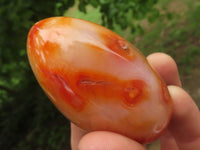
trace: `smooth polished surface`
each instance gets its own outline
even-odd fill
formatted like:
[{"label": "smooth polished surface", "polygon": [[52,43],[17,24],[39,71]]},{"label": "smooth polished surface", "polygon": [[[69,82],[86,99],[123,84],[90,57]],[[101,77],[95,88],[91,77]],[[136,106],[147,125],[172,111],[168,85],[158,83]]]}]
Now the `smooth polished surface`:
[{"label": "smooth polished surface", "polygon": [[113,32],[101,26],[86,21],[73,18],[61,17],[53,17],[41,21],[35,24],[31,29],[28,36],[27,45],[29,60],[34,73],[39,83],[45,92],[58,109],[69,119],[74,123],[85,130],[90,131],[110,131],[122,134],[142,143],[148,143],[159,137],[168,124],[171,117],[173,106],[169,93],[165,84],[160,78],[152,69],[142,54],[132,45],[124,39]]}]

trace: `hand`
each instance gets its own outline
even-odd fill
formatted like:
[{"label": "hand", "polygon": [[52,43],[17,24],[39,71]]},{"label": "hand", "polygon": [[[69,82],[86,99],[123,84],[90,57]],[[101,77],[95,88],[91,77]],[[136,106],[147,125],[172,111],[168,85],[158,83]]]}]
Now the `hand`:
[{"label": "hand", "polygon": [[[168,88],[174,103],[174,110],[171,121],[167,129],[161,138],[161,150],[200,150],[200,113],[198,108],[190,96],[181,88],[181,84],[176,64],[173,59],[169,56],[165,54],[161,53],[155,53],[147,57],[148,61],[157,73],[161,76],[168,86]],[[103,131],[97,131],[88,133],[79,128],[73,124],[71,124],[71,140],[72,150],[124,150],[122,149],[129,150],[146,150],[145,146],[135,141],[121,135],[115,133]]]}]

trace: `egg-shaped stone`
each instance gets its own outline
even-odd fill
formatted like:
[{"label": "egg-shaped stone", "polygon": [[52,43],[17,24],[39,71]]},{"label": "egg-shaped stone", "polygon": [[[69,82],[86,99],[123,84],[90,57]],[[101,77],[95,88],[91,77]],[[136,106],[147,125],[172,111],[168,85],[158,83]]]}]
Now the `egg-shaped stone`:
[{"label": "egg-shaped stone", "polygon": [[160,77],[155,73],[148,63],[145,57],[130,43],[115,33],[99,25],[86,21],[78,19],[65,17],[51,17],[38,22],[32,27],[29,33],[27,43],[28,56],[32,69],[37,80],[44,91],[49,98],[64,115],[75,124],[85,130],[90,131],[109,131],[121,134],[142,143],[148,143],[159,137],[167,126],[171,117],[173,106],[167,87]]}]

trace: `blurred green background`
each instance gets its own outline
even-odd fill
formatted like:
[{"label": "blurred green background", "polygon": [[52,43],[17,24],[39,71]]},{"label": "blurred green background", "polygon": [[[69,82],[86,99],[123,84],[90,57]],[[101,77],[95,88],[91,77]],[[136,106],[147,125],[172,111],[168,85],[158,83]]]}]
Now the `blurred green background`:
[{"label": "blurred green background", "polygon": [[[112,30],[131,42],[144,53],[145,56],[154,52],[164,52],[170,55],[174,58],[178,65],[183,86],[192,96],[196,101],[199,107],[200,105],[200,29],[200,2],[196,0],[131,0],[79,0],[75,1],[71,0],[50,1],[32,0],[1,0],[0,3],[0,149],[7,150],[70,150],[70,132],[69,121],[58,112],[45,95],[39,86],[34,77],[28,62],[26,51],[26,39],[29,30],[34,23],[45,18],[55,16],[67,16],[85,19],[102,25]],[[148,149],[159,149],[158,144],[151,144]]]}]

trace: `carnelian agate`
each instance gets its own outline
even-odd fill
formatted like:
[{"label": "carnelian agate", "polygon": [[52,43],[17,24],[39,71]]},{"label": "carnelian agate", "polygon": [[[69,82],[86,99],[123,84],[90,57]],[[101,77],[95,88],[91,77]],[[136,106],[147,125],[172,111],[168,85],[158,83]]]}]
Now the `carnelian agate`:
[{"label": "carnelian agate", "polygon": [[29,60],[33,71],[39,83],[47,95],[59,110],[76,125],[88,131],[104,130],[111,131],[127,136],[142,143],[148,143],[159,137],[169,123],[173,107],[171,99],[165,84],[151,68],[142,54],[131,44],[113,32],[99,25],[86,21],[73,18],[61,17],[53,17],[41,21],[35,24],[29,32],[27,44],[28,54]]}]

